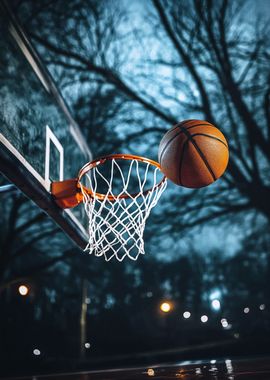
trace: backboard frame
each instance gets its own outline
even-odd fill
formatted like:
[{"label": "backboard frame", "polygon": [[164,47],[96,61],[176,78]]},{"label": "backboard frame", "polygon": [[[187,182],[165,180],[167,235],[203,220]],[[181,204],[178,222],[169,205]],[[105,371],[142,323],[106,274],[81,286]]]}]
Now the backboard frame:
[{"label": "backboard frame", "polygon": [[[5,177],[14,184],[28,197],[32,200],[53,219],[63,230],[80,248],[84,249],[88,240],[87,232],[78,219],[74,216],[70,210],[62,210],[57,206],[50,193],[51,182],[49,177],[50,159],[50,146],[54,146],[59,153],[60,159],[60,163],[59,180],[63,180],[63,147],[48,125],[46,126],[45,157],[45,172],[43,178],[5,137],[0,130],[0,170]],[[86,157],[86,161],[92,160],[92,155],[78,125],[72,117],[67,105],[58,90],[50,74],[42,62],[38,54],[32,45],[23,29],[5,1],[0,1],[0,10],[7,17],[9,28],[9,32],[15,41],[17,45],[32,68],[41,83],[40,85],[44,87],[63,114],[69,127],[69,132],[80,148]]]}]

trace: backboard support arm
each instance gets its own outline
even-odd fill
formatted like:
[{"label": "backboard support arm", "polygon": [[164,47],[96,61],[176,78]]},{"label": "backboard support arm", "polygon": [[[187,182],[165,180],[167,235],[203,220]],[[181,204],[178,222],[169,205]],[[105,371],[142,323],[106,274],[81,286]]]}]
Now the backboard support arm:
[{"label": "backboard support arm", "polygon": [[26,196],[32,200],[43,210],[50,216],[52,217],[59,226],[80,248],[84,249],[89,238],[81,231],[73,220],[69,218],[65,211],[57,205],[55,201],[52,198],[51,194],[47,192],[45,188],[41,187],[37,179],[32,175],[22,166],[20,162],[4,145],[0,144],[0,170],[6,178],[21,190]]}]

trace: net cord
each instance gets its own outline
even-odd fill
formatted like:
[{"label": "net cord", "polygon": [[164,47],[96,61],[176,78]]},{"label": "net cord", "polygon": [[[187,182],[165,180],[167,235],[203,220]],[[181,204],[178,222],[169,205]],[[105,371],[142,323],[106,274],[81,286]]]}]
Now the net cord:
[{"label": "net cord", "polygon": [[[130,161],[130,165],[125,178],[124,174],[116,159],[111,159],[110,178],[108,179],[102,174],[98,167],[94,167],[90,172],[85,173],[85,178],[88,182],[87,186],[91,191],[91,196],[85,191],[85,187],[79,182],[83,196],[83,200],[85,211],[89,219],[89,241],[85,249],[88,252],[97,256],[104,256],[106,261],[110,260],[114,257],[120,262],[126,257],[132,260],[137,260],[138,256],[145,253],[143,235],[146,222],[151,210],[157,203],[167,184],[166,179],[159,187],[157,181],[160,170],[157,166],[150,174],[150,167],[154,167],[149,163],[143,163],[144,167],[144,174],[142,179],[140,172],[140,162],[134,159]],[[129,193],[128,188],[133,168],[136,173],[139,191],[135,196]],[[117,170],[123,184],[121,192],[116,195],[113,194],[113,180]],[[107,187],[107,192],[102,200],[95,196],[100,180],[104,181]],[[153,175],[153,184],[152,189],[145,194],[144,190],[148,177]],[[124,193],[129,198],[120,198]],[[113,201],[108,197],[113,195]]]}]

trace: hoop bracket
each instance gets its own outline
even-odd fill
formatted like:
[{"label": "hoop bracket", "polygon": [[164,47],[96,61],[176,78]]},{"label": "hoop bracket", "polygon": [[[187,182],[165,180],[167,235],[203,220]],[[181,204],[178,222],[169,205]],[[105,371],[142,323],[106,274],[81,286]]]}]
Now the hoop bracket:
[{"label": "hoop bracket", "polygon": [[60,208],[72,208],[76,206],[82,202],[83,200],[83,195],[82,195],[80,187],[78,183],[78,179],[77,178],[75,179],[70,179],[62,181],[57,181],[52,183],[51,186],[51,192],[55,200],[55,201]]}]

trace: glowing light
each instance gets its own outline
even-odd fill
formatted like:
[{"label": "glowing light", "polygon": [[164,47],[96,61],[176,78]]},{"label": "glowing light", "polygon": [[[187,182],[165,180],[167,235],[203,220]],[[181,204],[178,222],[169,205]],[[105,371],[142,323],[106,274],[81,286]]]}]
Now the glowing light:
[{"label": "glowing light", "polygon": [[39,356],[41,353],[39,349],[35,349],[34,348],[33,353],[35,356]]},{"label": "glowing light", "polygon": [[264,309],[265,311],[265,304],[261,304],[259,307],[259,309],[263,311]]},{"label": "glowing light", "polygon": [[228,323],[227,319],[226,318],[222,318],[221,321],[222,327],[227,330],[231,329],[232,327],[232,325]]},{"label": "glowing light", "polygon": [[229,325],[226,319],[223,319],[221,323],[223,328],[227,328]]},{"label": "glowing light", "polygon": [[86,342],[85,344],[85,348],[87,349],[91,348],[89,347],[91,346],[89,342]]},{"label": "glowing light", "polygon": [[201,321],[202,323],[206,323],[208,320],[208,316],[204,315],[202,316],[201,317]]},{"label": "glowing light", "polygon": [[247,306],[245,309],[244,307],[244,313],[246,314],[250,312],[250,310]]},{"label": "glowing light", "polygon": [[211,304],[213,309],[217,311],[220,310],[221,305],[219,300],[217,299],[213,299],[215,300],[212,300]]},{"label": "glowing light", "polygon": [[85,298],[85,303],[88,304],[92,303],[91,302],[90,298],[88,297]]},{"label": "glowing light", "polygon": [[226,359],[228,360],[225,360],[226,368],[227,368],[227,372],[228,374],[232,374],[233,373],[233,369],[231,360],[230,359]]},{"label": "glowing light", "polygon": [[24,285],[20,285],[18,289],[20,295],[25,296],[29,293],[29,289],[28,287]]},{"label": "glowing light", "polygon": [[185,311],[183,314],[183,317],[186,319],[190,318],[191,314],[189,311]]},{"label": "glowing light", "polygon": [[147,371],[148,376],[154,376],[155,374],[154,370],[151,368],[150,367]]},{"label": "glowing light", "polygon": [[216,362],[216,360],[211,360],[210,362],[211,364],[215,364]]},{"label": "glowing light", "polygon": [[163,302],[160,306],[160,308],[162,312],[167,313],[171,311],[171,304],[168,302]]}]

